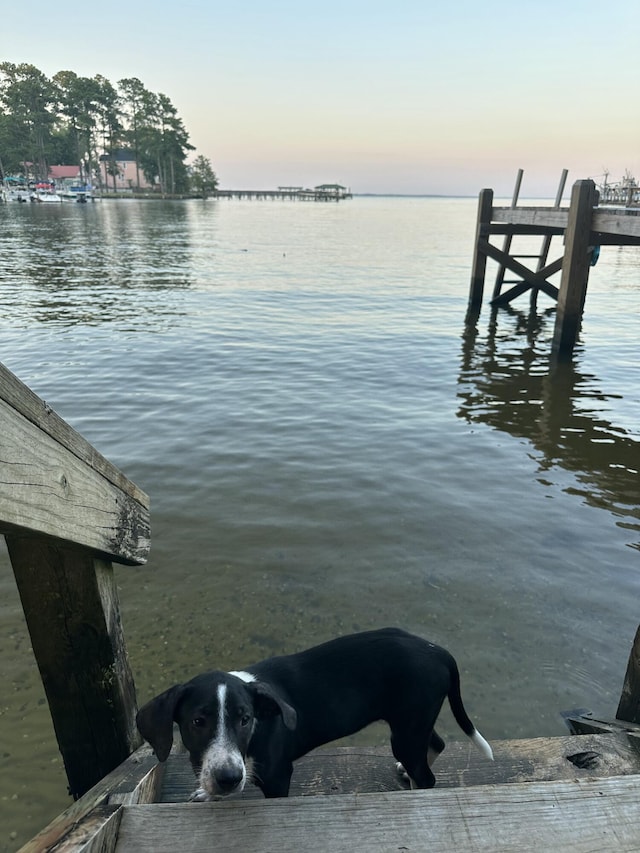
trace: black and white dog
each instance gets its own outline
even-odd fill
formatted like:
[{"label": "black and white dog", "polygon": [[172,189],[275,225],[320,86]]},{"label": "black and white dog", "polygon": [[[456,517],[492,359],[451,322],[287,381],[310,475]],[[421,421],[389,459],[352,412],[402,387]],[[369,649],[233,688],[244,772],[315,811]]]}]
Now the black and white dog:
[{"label": "black and white dog", "polygon": [[415,788],[432,788],[436,781],[430,767],[445,745],[433,728],[446,696],[458,725],[487,758],[493,759],[491,747],[475,728],[462,704],[458,667],[447,650],[399,629],[387,628],[340,637],[296,654],[270,658],[236,672],[211,671],[174,686],[150,701],[137,714],[138,731],[151,744],[159,761],[166,761],[173,742],[173,722],[177,722],[200,786],[191,799],[208,801],[242,790],[249,774],[267,797],[287,797],[294,761],[316,747],[356,732],[377,719],[390,724],[392,752]]}]

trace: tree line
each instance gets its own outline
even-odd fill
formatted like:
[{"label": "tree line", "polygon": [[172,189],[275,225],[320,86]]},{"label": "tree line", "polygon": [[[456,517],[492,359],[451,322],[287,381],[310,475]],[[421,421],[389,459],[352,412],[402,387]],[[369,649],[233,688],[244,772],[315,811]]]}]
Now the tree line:
[{"label": "tree line", "polygon": [[112,176],[114,190],[117,171],[116,155],[119,149],[128,148],[136,164],[136,188],[140,188],[141,176],[165,193],[204,192],[216,190],[217,179],[207,158],[199,155],[190,169],[185,162],[189,152],[195,150],[177,110],[166,95],[149,91],[137,77],[120,79],[115,86],[104,76],[82,77],[71,71],[60,71],[49,78],[32,64],[0,62],[0,172],[3,177],[10,174],[26,174],[28,162],[30,175],[37,180],[48,180],[50,165],[77,165],[85,180],[102,182]]}]

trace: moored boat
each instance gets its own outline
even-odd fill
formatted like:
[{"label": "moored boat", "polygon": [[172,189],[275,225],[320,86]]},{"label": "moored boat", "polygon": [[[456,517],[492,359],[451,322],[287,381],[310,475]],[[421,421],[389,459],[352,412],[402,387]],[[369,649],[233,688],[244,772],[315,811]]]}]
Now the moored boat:
[{"label": "moored boat", "polygon": [[55,191],[48,191],[36,190],[30,194],[30,201],[38,203],[61,203],[62,199]]},{"label": "moored boat", "polygon": [[61,197],[57,194],[54,183],[41,182],[34,185],[30,198],[31,202],[44,203],[59,203],[62,201]]}]

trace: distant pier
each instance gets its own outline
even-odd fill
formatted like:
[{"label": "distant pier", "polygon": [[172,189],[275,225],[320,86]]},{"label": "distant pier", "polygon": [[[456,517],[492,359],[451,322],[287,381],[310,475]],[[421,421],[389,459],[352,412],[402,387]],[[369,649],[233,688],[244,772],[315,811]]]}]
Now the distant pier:
[{"label": "distant pier", "polygon": [[298,186],[281,186],[273,190],[236,190],[232,189],[218,190],[212,196],[218,198],[253,200],[265,200],[269,201],[276,200],[325,202],[335,202],[352,198],[350,189],[338,184],[322,184],[311,189]]}]

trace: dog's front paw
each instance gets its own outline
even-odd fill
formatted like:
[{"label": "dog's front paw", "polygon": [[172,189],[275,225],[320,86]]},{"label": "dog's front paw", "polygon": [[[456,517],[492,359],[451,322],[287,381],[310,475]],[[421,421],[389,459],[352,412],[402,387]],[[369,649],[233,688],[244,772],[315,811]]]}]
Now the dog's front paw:
[{"label": "dog's front paw", "polygon": [[208,802],[212,800],[212,798],[204,789],[200,787],[193,792],[189,798],[189,802]]}]

